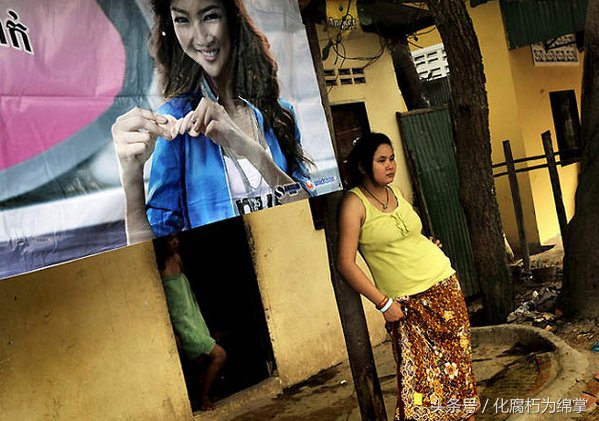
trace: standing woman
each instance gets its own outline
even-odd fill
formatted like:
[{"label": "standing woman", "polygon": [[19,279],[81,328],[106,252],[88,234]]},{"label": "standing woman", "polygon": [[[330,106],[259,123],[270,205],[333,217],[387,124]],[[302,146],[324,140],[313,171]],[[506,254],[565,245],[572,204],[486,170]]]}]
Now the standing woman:
[{"label": "standing woman", "polygon": [[[310,162],[302,151],[293,106],[279,98],[280,91],[277,79],[277,65],[270,53],[267,39],[254,25],[240,0],[153,0],[154,23],[150,45],[159,74],[162,93],[168,100],[157,112],[136,108],[117,118],[112,130],[127,206],[127,236],[130,243],[187,229],[308,196],[312,187],[306,164]],[[147,201],[144,194],[143,165],[154,152]]]},{"label": "standing woman", "polygon": [[[421,234],[422,224],[417,214],[392,183],[396,172],[395,156],[389,139],[385,134],[371,133],[358,138],[348,159],[352,187],[341,204],[339,226],[340,232],[337,262],[338,269],[350,285],[374,304],[383,314],[390,335],[397,364],[398,400],[394,420],[474,420],[473,415],[479,403],[473,374],[468,314],[457,278],[449,260],[441,250],[439,241],[433,242]],[[356,263],[358,249],[366,261],[374,279],[374,285]]]}]

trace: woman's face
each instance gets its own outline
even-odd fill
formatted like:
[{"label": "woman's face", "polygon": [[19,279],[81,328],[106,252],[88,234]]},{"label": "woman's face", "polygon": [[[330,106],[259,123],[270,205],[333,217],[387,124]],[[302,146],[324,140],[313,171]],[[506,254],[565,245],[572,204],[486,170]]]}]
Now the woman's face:
[{"label": "woman's face", "polygon": [[226,11],[221,0],[171,0],[171,16],[177,38],[184,52],[202,67],[207,75],[214,80],[227,76],[227,67],[231,50],[231,43]]},{"label": "woman's face", "polygon": [[396,164],[394,152],[391,146],[387,144],[380,144],[377,148],[373,156],[372,169],[372,179],[373,183],[381,185],[386,185],[392,182],[394,178],[396,170]]},{"label": "woman's face", "polygon": [[166,241],[167,243],[167,251],[169,255],[173,255],[179,252],[179,240],[177,235],[175,234],[170,234]]}]

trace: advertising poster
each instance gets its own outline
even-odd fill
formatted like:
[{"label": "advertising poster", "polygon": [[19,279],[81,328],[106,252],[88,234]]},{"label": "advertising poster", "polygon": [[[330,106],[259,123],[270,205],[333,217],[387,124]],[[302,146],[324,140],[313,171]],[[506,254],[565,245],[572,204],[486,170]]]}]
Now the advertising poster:
[{"label": "advertising poster", "polygon": [[342,189],[305,32],[297,2],[266,0],[227,1],[224,10],[194,6],[211,2],[167,2],[144,0],[121,1],[109,0],[0,0],[0,227],[0,279],[88,255],[302,199]]}]

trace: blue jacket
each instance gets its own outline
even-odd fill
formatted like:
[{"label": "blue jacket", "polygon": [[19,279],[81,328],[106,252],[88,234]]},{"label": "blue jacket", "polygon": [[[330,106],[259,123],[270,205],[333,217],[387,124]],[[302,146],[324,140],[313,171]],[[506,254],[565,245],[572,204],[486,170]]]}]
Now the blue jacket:
[{"label": "blue jacket", "polygon": [[[146,208],[147,217],[155,235],[159,237],[232,217],[237,215],[236,209],[231,200],[221,147],[202,134],[197,139],[185,134],[170,141],[158,137],[152,160]],[[187,97],[177,97],[167,102],[157,112],[161,114],[168,114],[178,119],[183,117],[194,108]],[[288,164],[271,127],[264,135],[275,163],[287,174]],[[289,175],[311,194],[313,187],[306,167],[302,165],[300,169]],[[259,125],[264,133],[264,122],[262,114],[256,107],[248,103],[254,112]],[[292,105],[281,99],[281,105],[292,112],[295,116]],[[296,124],[296,140],[300,143],[300,134]]]}]

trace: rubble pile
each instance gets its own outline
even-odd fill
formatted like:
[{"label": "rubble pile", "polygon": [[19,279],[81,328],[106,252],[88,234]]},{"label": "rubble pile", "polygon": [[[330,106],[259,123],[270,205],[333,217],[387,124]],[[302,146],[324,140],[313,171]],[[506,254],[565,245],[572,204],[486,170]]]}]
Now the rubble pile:
[{"label": "rubble pile", "polygon": [[553,330],[553,324],[556,320],[555,309],[555,304],[558,294],[557,288],[546,286],[537,290],[533,290],[529,299],[521,303],[519,307],[507,316],[507,323],[512,323],[527,324],[543,328],[549,330]]}]

